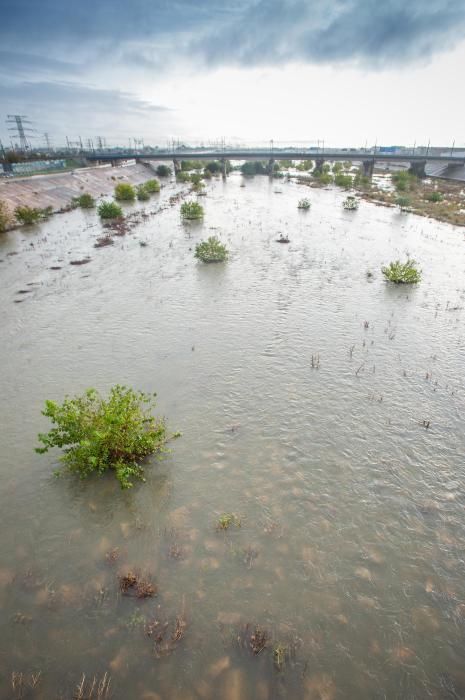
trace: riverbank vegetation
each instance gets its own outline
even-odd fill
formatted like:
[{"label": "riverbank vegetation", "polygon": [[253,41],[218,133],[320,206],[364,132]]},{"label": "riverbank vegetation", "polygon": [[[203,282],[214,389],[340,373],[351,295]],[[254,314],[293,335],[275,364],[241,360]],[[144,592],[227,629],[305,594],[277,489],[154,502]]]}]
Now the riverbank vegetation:
[{"label": "riverbank vegetation", "polygon": [[205,263],[224,262],[228,256],[228,251],[225,245],[222,244],[217,237],[210,237],[205,241],[203,241],[196,245],[195,253],[195,257]]},{"label": "riverbank vegetation", "polygon": [[26,206],[19,206],[15,208],[15,216],[18,222],[22,224],[34,224],[46,219],[53,213],[52,207],[41,208],[37,208]]},{"label": "riverbank vegetation", "polygon": [[0,233],[4,232],[12,225],[12,220],[7,208],[4,202],[0,201]]},{"label": "riverbank vegetation", "polygon": [[160,164],[156,169],[156,174],[160,177],[168,177],[170,176],[172,171],[170,167],[164,164]]},{"label": "riverbank vegetation", "polygon": [[415,261],[411,259],[407,259],[406,263],[401,263],[399,260],[392,262],[387,266],[381,268],[382,273],[388,281],[398,284],[415,284],[421,281],[421,271],[418,269]]},{"label": "riverbank vegetation", "polygon": [[110,391],[108,398],[104,398],[93,388],[87,390],[83,395],[72,398],[66,397],[62,405],[52,401],[46,401],[43,415],[51,420],[54,427],[47,433],[40,433],[37,438],[43,446],[36,448],[36,452],[43,454],[55,447],[66,449],[60,460],[64,465],[65,470],[76,474],[81,478],[86,478],[95,473],[101,475],[110,470],[114,472],[115,476],[123,489],[131,487],[136,479],[144,481],[144,470],[139,461],[153,453],[162,451],[166,442],[166,427],[163,419],[154,417],[151,412],[155,406],[155,394],[149,395],[117,384]]}]

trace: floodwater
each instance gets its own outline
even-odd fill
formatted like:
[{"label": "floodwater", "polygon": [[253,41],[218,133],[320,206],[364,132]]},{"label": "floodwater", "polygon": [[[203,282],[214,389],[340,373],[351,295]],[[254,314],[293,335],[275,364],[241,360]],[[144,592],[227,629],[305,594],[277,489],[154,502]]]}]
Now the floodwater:
[{"label": "floodwater", "polygon": [[[179,187],[171,183],[142,208],[153,213],[110,247],[93,248],[102,231],[95,212],[72,211],[40,225],[5,234],[0,240],[1,418],[0,698],[23,697],[12,686],[12,674],[23,673],[24,698],[71,700],[81,679],[110,675],[113,699],[180,700],[450,698],[465,698],[464,340],[465,253],[464,230],[364,202],[356,213],[342,210],[342,190],[318,190],[262,177],[244,181],[235,174],[207,184],[204,223],[181,224],[178,203],[164,206]],[[105,393],[115,382],[158,393],[158,409],[173,430],[183,432],[163,461],[150,460],[146,482],[123,493],[113,477],[86,481],[52,476],[59,454],[35,455],[36,435],[50,425],[40,413],[45,399],[59,400],[93,386]],[[380,265],[409,254],[419,261],[424,280],[415,288],[385,283]],[[195,242],[216,233],[232,251],[228,263],[208,266],[194,261]],[[157,584],[158,596],[141,600],[120,594],[118,576],[134,569]],[[234,513],[242,524],[218,533],[215,524],[222,513]],[[255,627],[267,635],[266,647],[254,655]],[[307,195],[313,203],[310,212],[297,210],[297,201]],[[274,242],[281,232],[290,236],[289,246]],[[68,262],[90,256],[91,262],[76,267]]]}]

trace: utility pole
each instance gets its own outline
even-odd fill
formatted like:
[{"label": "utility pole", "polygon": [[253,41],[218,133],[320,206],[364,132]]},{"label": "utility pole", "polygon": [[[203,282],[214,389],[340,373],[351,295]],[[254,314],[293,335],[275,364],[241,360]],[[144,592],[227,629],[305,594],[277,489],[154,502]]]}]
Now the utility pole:
[{"label": "utility pole", "polygon": [[430,139],[429,137],[428,144],[426,153],[426,157],[428,157],[430,146]]},{"label": "utility pole", "polygon": [[451,158],[452,157],[453,151],[455,144],[455,138],[454,141],[453,141],[450,153]]},{"label": "utility pole", "polygon": [[19,139],[20,149],[23,151],[27,151],[30,147],[28,137],[30,138],[33,131],[27,124],[31,124],[30,120],[24,115],[7,115],[6,123],[15,125],[8,129],[9,131],[13,131],[17,133]]}]

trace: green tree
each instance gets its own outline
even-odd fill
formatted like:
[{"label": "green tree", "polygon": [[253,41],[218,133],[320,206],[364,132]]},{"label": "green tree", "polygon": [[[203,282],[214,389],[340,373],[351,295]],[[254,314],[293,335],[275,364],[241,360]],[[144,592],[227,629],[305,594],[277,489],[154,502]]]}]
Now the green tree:
[{"label": "green tree", "polygon": [[381,270],[386,279],[397,284],[417,284],[421,279],[421,271],[418,269],[415,261],[411,259],[407,259],[406,263],[401,263],[399,260],[392,262],[386,267],[382,267]]}]

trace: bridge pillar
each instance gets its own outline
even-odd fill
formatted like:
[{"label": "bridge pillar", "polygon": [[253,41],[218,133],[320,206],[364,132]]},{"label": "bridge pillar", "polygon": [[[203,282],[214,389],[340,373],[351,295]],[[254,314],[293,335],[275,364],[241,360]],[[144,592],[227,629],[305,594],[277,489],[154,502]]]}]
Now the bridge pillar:
[{"label": "bridge pillar", "polygon": [[226,179],[227,173],[227,166],[226,159],[224,158],[222,158],[220,162],[221,162],[222,174],[223,179]]},{"label": "bridge pillar", "polygon": [[370,177],[370,179],[373,175],[375,165],[375,161],[372,159],[373,160],[369,160],[363,161],[363,170],[364,176]]},{"label": "bridge pillar", "polygon": [[426,164],[426,160],[422,161],[414,161],[410,162],[409,172],[415,175],[419,178],[425,178],[426,176],[425,168]]},{"label": "bridge pillar", "polygon": [[320,158],[316,158],[315,161],[315,167],[314,171],[317,173],[321,173],[323,172],[323,168],[325,161],[325,160]]},{"label": "bridge pillar", "polygon": [[116,167],[118,166],[120,161],[116,159],[111,159],[111,161],[110,162],[112,167]]},{"label": "bridge pillar", "polygon": [[274,168],[275,160],[274,158],[270,158],[268,162],[267,168],[267,172],[269,176],[272,176],[274,172]]},{"label": "bridge pillar", "polygon": [[176,176],[180,171],[181,173],[181,164],[179,160],[177,159],[173,159],[173,163],[174,173]]}]

